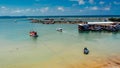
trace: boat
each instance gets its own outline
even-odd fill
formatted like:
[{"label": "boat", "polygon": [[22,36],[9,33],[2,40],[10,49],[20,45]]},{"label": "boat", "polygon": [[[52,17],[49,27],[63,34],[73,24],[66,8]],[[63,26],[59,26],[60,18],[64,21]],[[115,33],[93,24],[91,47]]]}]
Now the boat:
[{"label": "boat", "polygon": [[89,54],[89,51],[85,46],[84,50],[84,54],[87,54],[85,55]]},{"label": "boat", "polygon": [[36,31],[32,31],[28,33],[30,34],[29,35],[32,37],[38,37],[38,36]]},{"label": "boat", "polygon": [[57,31],[62,32],[63,29],[61,28],[56,29]]}]

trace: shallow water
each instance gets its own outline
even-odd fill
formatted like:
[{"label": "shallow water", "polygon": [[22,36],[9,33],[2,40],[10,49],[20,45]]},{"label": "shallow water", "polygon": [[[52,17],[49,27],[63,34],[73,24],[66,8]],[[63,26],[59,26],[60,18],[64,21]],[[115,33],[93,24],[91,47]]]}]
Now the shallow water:
[{"label": "shallow water", "polygon": [[[93,68],[103,68],[106,63],[108,67],[112,65],[117,67],[118,68],[119,68],[120,58],[120,41],[120,33],[102,32],[78,32],[77,28],[77,24],[48,24],[50,25],[44,24],[35,24],[31,23],[25,19],[15,19],[18,22],[14,22],[14,19],[5,19],[0,19],[0,34],[1,32],[0,39],[0,68],[62,68],[75,68],[79,67],[86,68],[88,67]],[[39,37],[36,39],[30,37],[29,35],[29,31],[31,31],[34,30],[38,32]],[[90,50],[90,51],[89,55],[84,55],[83,52],[83,48],[86,47]],[[56,28],[60,28],[59,27],[63,28],[63,32],[58,32],[57,33]],[[108,60],[110,59],[116,60],[118,61],[113,62],[112,60]],[[115,64],[115,62],[119,63],[117,64]]]}]

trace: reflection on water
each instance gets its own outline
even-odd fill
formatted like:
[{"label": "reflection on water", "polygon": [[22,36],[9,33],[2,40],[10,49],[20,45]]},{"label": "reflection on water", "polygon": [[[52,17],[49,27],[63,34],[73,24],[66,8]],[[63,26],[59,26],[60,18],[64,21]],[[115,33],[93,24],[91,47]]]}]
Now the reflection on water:
[{"label": "reflection on water", "polygon": [[119,38],[118,35],[120,35],[120,32],[112,32],[102,31],[98,32],[100,31],[78,31],[79,35],[81,36],[82,35],[84,37],[92,39],[98,39],[108,37],[108,36],[112,37],[116,38],[114,37]]},{"label": "reflection on water", "polygon": [[35,43],[37,41],[37,37],[31,37],[31,38]]}]

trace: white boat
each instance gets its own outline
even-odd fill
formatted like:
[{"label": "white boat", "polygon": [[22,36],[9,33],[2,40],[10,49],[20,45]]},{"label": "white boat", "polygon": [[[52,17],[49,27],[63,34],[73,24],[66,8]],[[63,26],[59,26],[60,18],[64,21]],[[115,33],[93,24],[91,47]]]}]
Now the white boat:
[{"label": "white boat", "polygon": [[55,29],[60,32],[62,32],[62,30],[64,29],[60,28]]}]

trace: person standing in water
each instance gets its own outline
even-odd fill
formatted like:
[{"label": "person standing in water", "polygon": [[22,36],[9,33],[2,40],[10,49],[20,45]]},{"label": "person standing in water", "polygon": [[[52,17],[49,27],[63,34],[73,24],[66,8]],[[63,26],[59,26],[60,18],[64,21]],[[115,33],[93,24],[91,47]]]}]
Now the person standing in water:
[{"label": "person standing in water", "polygon": [[83,53],[87,55],[88,53],[89,55],[89,49],[88,51],[87,47],[85,47]]}]

